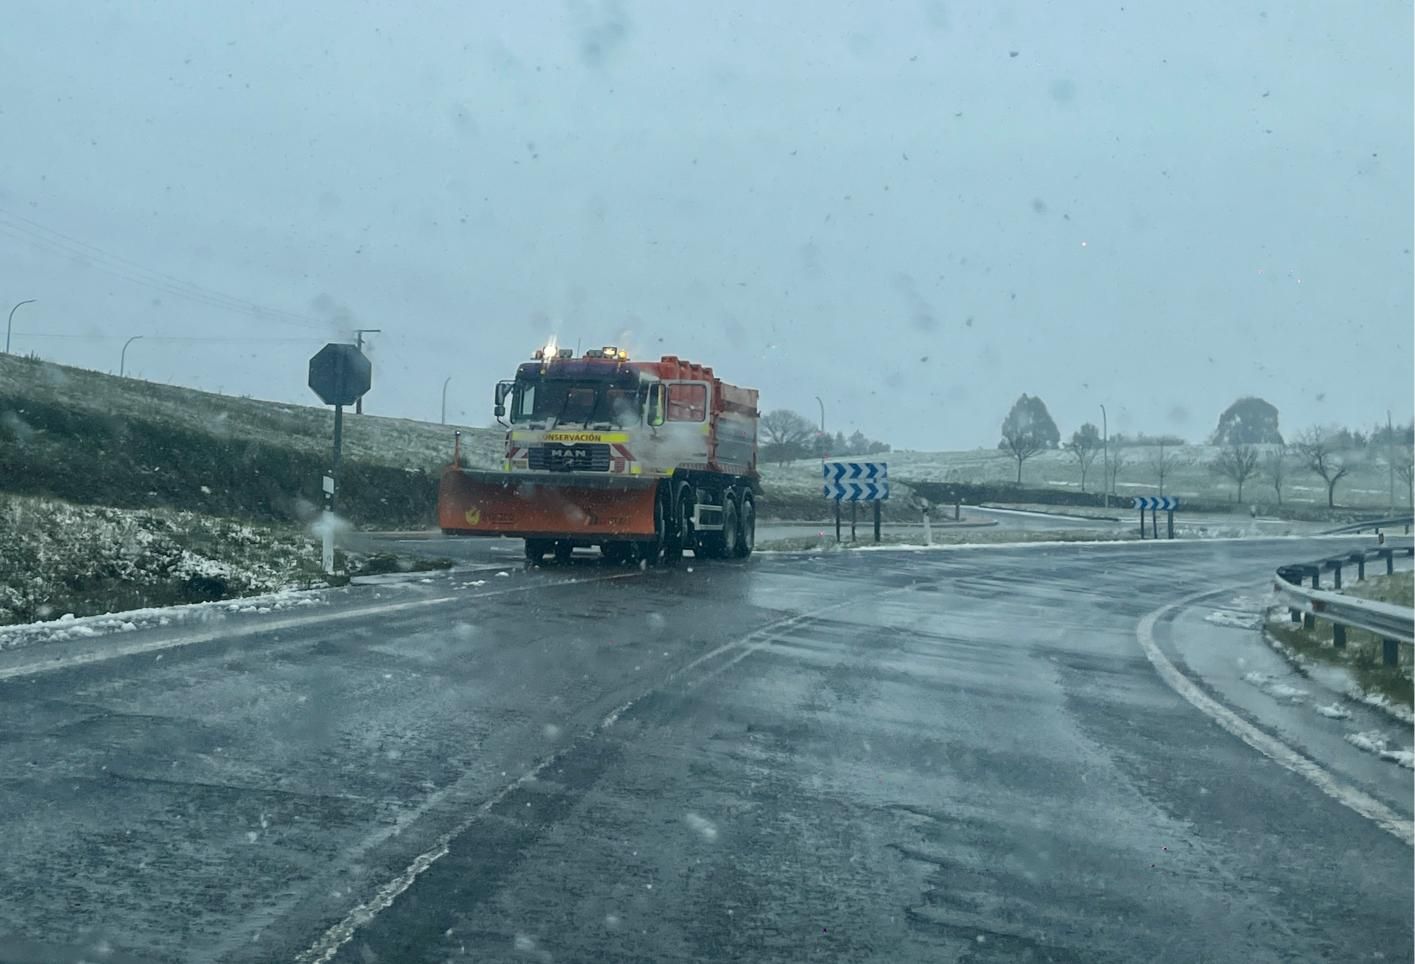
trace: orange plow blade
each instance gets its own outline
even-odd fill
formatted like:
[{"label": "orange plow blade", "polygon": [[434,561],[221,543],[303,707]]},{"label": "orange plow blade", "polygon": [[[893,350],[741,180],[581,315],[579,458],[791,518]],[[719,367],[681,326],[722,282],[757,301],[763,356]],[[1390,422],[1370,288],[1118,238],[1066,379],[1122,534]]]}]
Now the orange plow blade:
[{"label": "orange plow blade", "polygon": [[445,533],[528,538],[565,538],[597,541],[651,539],[655,534],[654,511],[657,480],[640,478],[587,479],[583,476],[525,475],[447,468],[441,478],[438,502],[439,525]]}]

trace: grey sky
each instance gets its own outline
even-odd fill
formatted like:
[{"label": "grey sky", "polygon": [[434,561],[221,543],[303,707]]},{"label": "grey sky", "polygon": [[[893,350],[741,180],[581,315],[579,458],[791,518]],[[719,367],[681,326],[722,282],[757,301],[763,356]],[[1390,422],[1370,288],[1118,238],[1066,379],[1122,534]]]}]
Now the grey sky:
[{"label": "grey sky", "polygon": [[[714,4],[74,3],[10,1],[0,51],[0,302],[39,298],[16,315],[16,330],[83,337],[16,337],[15,350],[113,371],[126,335],[249,336],[249,343],[144,341],[130,349],[129,368],[149,378],[306,403],[305,358],[349,319],[378,328],[371,412],[436,419],[442,379],[453,375],[449,411],[477,425],[488,420],[492,385],[555,329],[564,343],[626,342],[637,354],[680,353],[813,418],[822,394],[831,430],[857,428],[905,448],[995,445],[999,422],[1018,393],[1041,394],[1066,434],[1107,404],[1113,430],[1206,434],[1234,396],[1256,392],[1276,403],[1288,433],[1319,420],[1360,424],[1410,417],[1412,386],[1412,28],[1410,3],[979,4]],[[317,321],[272,323],[132,283],[139,266]],[[130,260],[103,272],[75,241]]]}]

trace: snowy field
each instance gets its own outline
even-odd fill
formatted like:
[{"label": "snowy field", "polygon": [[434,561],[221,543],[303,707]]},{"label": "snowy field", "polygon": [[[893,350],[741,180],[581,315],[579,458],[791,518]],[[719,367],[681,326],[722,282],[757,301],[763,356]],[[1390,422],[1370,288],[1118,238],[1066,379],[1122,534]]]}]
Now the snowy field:
[{"label": "snowy field", "polygon": [[[967,483],[1016,481],[1016,462],[1005,453],[990,448],[953,452],[896,451],[877,456],[842,457],[840,461],[887,461],[891,479]],[[1217,503],[1234,499],[1234,485],[1208,468],[1220,449],[1202,444],[1167,448],[1164,453],[1175,461],[1166,478],[1164,494]],[[1378,454],[1350,453],[1353,469],[1336,487],[1337,505],[1383,509],[1389,501],[1388,469]],[[1062,451],[1047,451],[1025,461],[1023,471],[1023,484],[1080,492],[1080,470],[1074,458]],[[1155,495],[1160,493],[1155,470],[1149,463],[1158,451],[1148,447],[1125,447],[1119,450],[1121,465],[1116,478],[1116,494],[1122,496]],[[766,484],[795,494],[820,491],[820,460],[811,459],[760,467]],[[1294,465],[1289,466],[1283,492],[1283,501],[1306,505],[1325,505],[1326,487],[1319,477]],[[1275,501],[1274,488],[1262,472],[1246,481],[1243,502],[1270,505]],[[1087,475],[1087,491],[1100,491],[1101,463],[1099,456]],[[1409,507],[1409,497],[1397,491],[1398,504]]]}]

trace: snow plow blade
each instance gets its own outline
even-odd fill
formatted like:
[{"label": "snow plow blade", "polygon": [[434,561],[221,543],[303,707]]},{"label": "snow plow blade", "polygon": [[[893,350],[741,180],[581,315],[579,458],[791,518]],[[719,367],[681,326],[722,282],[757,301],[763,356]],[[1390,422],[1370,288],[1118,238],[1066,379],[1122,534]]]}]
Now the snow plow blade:
[{"label": "snow plow blade", "polygon": [[567,477],[552,473],[530,475],[448,468],[441,477],[438,501],[439,525],[446,534],[532,538],[581,539],[589,541],[642,540],[655,537],[656,478],[620,478],[587,479],[583,474]]}]

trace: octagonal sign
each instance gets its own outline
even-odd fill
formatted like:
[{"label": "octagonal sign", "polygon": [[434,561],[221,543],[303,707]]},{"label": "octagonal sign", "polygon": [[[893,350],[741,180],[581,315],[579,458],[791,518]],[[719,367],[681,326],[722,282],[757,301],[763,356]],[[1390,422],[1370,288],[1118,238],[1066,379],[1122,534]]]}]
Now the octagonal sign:
[{"label": "octagonal sign", "polygon": [[349,405],[368,392],[371,385],[371,363],[356,346],[350,344],[330,343],[325,346],[310,359],[308,384],[324,403],[332,405]]}]

